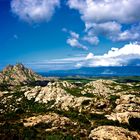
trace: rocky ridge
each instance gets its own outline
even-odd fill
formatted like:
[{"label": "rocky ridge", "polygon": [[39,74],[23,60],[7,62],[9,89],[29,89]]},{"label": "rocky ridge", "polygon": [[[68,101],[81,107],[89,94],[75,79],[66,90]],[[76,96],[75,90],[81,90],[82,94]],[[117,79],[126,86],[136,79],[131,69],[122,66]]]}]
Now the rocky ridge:
[{"label": "rocky ridge", "polygon": [[69,108],[71,108],[78,109],[78,110],[82,109],[82,103],[87,101],[89,102],[93,99],[86,97],[76,97],[70,94],[69,95],[65,89],[65,88],[69,88],[70,89],[75,87],[75,86],[65,81],[62,82],[58,82],[50,83],[49,82],[47,86],[42,88],[40,87],[36,87],[32,89],[31,90],[24,93],[25,97],[27,97],[28,100],[34,99],[36,103],[37,102],[42,103],[47,103],[51,101],[55,103],[51,106],[54,107],[60,108],[64,110],[69,110]]},{"label": "rocky ridge", "polygon": [[[111,80],[101,80],[94,80],[90,82],[78,84],[78,85],[74,82],[69,82],[65,80],[53,81],[48,82],[46,86],[26,85],[15,86],[11,89],[7,89],[0,91],[0,139],[7,139],[7,137],[13,139],[55,139],[62,140],[60,139],[81,140],[86,140],[90,139],[97,140],[140,140],[140,89],[140,82],[126,83],[119,83],[115,81]],[[13,78],[13,82],[10,83],[16,83]]]},{"label": "rocky ridge", "polygon": [[17,65],[12,66],[14,65],[9,65],[5,68],[3,70],[0,74],[0,84],[6,85],[4,84],[11,85],[16,86],[14,85],[28,84],[32,82],[39,81],[47,80],[47,78],[45,78],[33,72],[32,70],[25,67],[24,66],[23,64],[15,64]]},{"label": "rocky ridge", "polygon": [[101,126],[97,128],[93,130],[92,130],[89,136],[89,138],[90,138],[94,140],[138,140],[140,139],[140,135],[136,132],[131,132],[126,129],[120,127],[108,126]]}]

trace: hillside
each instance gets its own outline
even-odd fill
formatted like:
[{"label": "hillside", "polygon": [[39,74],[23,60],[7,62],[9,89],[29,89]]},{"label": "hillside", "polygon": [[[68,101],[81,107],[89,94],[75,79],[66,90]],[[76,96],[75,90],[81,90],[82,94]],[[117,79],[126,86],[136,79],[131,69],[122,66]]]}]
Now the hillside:
[{"label": "hillside", "polygon": [[[40,139],[47,140],[116,140],[140,140],[140,82],[122,83],[117,82],[113,80],[107,80],[99,79],[87,81],[77,80],[69,82],[66,78],[65,80],[51,81],[45,86],[35,85],[25,84],[27,85],[14,85],[13,88],[8,89],[4,89],[0,91],[0,139],[5,140],[11,140],[15,139],[22,140],[36,140]],[[5,70],[7,71],[3,70],[2,74],[9,72],[11,77],[14,70],[18,68],[18,72],[19,70],[24,69],[21,74],[21,82],[28,80],[28,78],[23,78],[25,73],[34,76],[34,72],[26,70],[23,65],[17,66],[10,66]],[[20,78],[20,73],[17,73],[16,79]]]},{"label": "hillside", "polygon": [[9,65],[5,68],[3,70],[0,74],[0,83],[2,84],[13,85],[28,84],[32,82],[39,81],[47,80],[47,78],[45,78],[37,74],[30,69],[29,69],[23,66],[25,65],[21,64],[16,64],[15,66],[11,65]]}]

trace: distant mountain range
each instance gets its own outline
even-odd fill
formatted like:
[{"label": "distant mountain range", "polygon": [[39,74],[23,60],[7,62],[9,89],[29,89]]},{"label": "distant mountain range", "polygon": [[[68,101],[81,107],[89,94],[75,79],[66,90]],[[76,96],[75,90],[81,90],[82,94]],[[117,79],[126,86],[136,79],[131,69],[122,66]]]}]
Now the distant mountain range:
[{"label": "distant mountain range", "polygon": [[[0,72],[0,84],[4,84],[15,85],[31,83],[35,82],[41,84],[45,85],[46,83],[45,81],[55,80],[57,79],[53,77],[64,77],[73,76],[77,76],[98,77],[103,77],[124,76],[140,76],[140,66],[136,66],[110,67],[83,67],[78,69],[66,70],[59,70],[44,72],[36,73],[32,71],[32,70],[25,67],[21,64],[18,64],[14,66],[13,65],[9,65],[5,68],[4,68],[2,72]],[[49,78],[46,78],[47,77]]]},{"label": "distant mountain range", "polygon": [[118,67],[83,67],[79,69],[65,70],[58,70],[46,72],[40,72],[39,74],[43,75],[44,76],[56,76],[60,77],[71,76],[140,76],[140,66],[120,66]]}]

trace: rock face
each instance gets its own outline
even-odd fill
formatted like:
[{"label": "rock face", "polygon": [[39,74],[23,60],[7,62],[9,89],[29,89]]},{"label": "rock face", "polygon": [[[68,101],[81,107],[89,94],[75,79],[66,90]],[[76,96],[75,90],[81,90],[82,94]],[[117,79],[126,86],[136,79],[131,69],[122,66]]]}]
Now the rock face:
[{"label": "rock face", "polygon": [[70,119],[66,117],[62,117],[57,114],[53,113],[48,113],[50,114],[36,116],[27,118],[21,121],[25,122],[24,123],[24,125],[25,127],[34,126],[40,123],[45,123],[51,125],[50,128],[53,127],[57,128],[62,127],[66,125],[77,125],[77,123],[73,123]]},{"label": "rock face", "polygon": [[121,88],[120,86],[115,86],[115,89],[112,88],[113,83],[115,85],[117,85],[117,83],[111,80],[98,80],[90,82],[83,87],[85,87],[83,91],[82,90],[82,94],[88,93],[100,96],[108,96],[109,94],[113,94],[115,90],[117,90]]},{"label": "rock face", "polygon": [[117,105],[114,111],[115,112],[110,115],[107,115],[107,117],[108,119],[117,120],[121,123],[126,123],[128,124],[132,122],[129,122],[133,120],[133,122],[134,124],[136,120],[138,124],[139,122],[140,124],[140,97],[135,96],[137,95],[133,95],[129,94],[131,95],[123,95],[119,98],[121,99],[117,99],[116,102]]},{"label": "rock face", "polygon": [[16,85],[25,84],[36,81],[41,80],[45,80],[45,78],[44,78],[39,75],[38,75],[31,70],[24,67],[24,65],[20,64],[18,64],[14,66],[13,65],[9,65],[4,69],[3,70],[0,74],[0,82],[1,84]]},{"label": "rock face", "polygon": [[25,97],[27,97],[28,100],[34,99],[36,101],[34,102],[44,103],[48,103],[52,101],[53,103],[53,107],[61,108],[61,109],[65,110],[69,110],[69,108],[72,108],[80,110],[81,107],[82,109],[82,105],[83,101],[89,101],[89,102],[93,99],[86,97],[76,97],[67,93],[65,89],[66,88],[70,88],[68,89],[75,87],[75,86],[65,81],[61,82],[57,82],[51,83],[50,81],[47,86],[42,88],[43,87],[38,87],[38,86],[32,89],[31,90],[24,93]]},{"label": "rock face", "polygon": [[4,96],[3,95],[3,94],[0,90],[0,97]]},{"label": "rock face", "polygon": [[89,136],[89,138],[90,138],[94,140],[140,140],[140,135],[136,132],[131,132],[126,129],[120,127],[108,126],[101,126],[97,128],[93,130],[92,130]]},{"label": "rock face", "polygon": [[[19,86],[11,86],[11,88],[4,87],[4,90],[0,90],[0,139],[6,140],[7,138],[14,139],[54,139],[61,140],[65,139],[82,140],[87,140],[91,139],[96,140],[140,140],[140,90],[140,82],[130,83],[122,83],[116,82],[112,80],[102,80],[102,79],[94,81],[88,80],[91,82],[83,81],[79,82],[72,80],[72,82],[67,82],[70,80],[49,81],[46,86],[36,85],[29,85],[30,81],[34,81],[42,78],[34,73],[30,70],[26,69],[23,65],[17,65],[15,66],[9,66],[0,73],[1,80],[10,84]],[[19,85],[20,84],[26,83],[26,85]]]}]

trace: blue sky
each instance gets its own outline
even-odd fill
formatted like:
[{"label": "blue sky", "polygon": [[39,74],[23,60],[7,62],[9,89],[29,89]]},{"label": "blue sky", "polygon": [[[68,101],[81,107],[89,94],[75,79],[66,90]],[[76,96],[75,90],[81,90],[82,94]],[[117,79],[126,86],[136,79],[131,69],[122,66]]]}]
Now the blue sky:
[{"label": "blue sky", "polygon": [[[58,69],[69,69],[78,68],[84,66],[88,67],[101,66],[123,66],[130,65],[133,60],[139,60],[140,56],[140,47],[139,43],[140,37],[140,16],[139,12],[140,4],[140,0],[117,0],[119,1],[111,0],[41,0],[1,0],[0,3],[0,69],[1,69],[8,64],[14,64],[18,62],[21,62],[37,71],[44,71]],[[138,61],[132,65],[139,65],[139,61]]]}]

